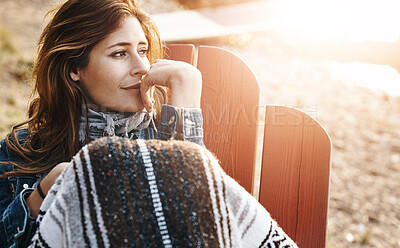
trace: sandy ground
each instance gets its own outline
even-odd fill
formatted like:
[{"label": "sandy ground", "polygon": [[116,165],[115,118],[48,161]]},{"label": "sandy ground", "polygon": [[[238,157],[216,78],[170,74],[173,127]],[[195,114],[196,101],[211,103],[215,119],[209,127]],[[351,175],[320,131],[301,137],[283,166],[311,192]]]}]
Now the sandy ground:
[{"label": "sandy ground", "polygon": [[[356,62],[342,62],[291,56],[276,44],[269,35],[249,36],[238,46],[231,46],[238,40],[229,42],[212,41],[219,45],[227,47],[245,59],[255,72],[262,87],[262,104],[278,104],[300,108],[319,120],[329,133],[333,143],[328,230],[328,247],[400,247],[400,193],[399,189],[400,167],[400,104],[400,98],[380,91],[362,87],[363,79],[353,73],[355,67],[367,75],[376,69],[377,81],[388,76],[396,77],[398,73],[387,67]],[[29,91],[27,80],[35,48],[35,43],[43,26],[43,16],[52,3],[44,0],[31,0],[28,5],[24,0],[1,0],[0,5],[0,27],[6,31],[16,50],[9,54],[0,54],[0,135],[4,136],[11,126],[24,118]],[[182,8],[173,1],[143,1],[142,5],[151,13],[166,12]]]}]

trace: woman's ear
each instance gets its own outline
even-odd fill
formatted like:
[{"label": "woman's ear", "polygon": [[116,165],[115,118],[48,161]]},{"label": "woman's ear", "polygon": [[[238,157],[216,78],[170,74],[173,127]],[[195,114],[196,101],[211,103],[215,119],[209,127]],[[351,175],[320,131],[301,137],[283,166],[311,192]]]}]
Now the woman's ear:
[{"label": "woman's ear", "polygon": [[74,81],[79,81],[80,79],[80,72],[77,68],[73,68],[72,70],[71,68],[70,75],[71,79]]}]

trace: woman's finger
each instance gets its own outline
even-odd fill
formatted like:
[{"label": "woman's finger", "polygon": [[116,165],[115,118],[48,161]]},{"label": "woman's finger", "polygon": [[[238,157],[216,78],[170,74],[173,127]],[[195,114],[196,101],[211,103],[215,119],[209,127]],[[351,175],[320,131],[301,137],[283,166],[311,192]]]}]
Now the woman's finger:
[{"label": "woman's finger", "polygon": [[167,86],[167,82],[166,81],[167,77],[165,67],[170,62],[167,60],[161,59],[157,59],[151,66],[149,72],[142,79],[140,88],[142,101],[146,111],[151,112],[153,108],[153,98],[154,86],[156,85]]},{"label": "woman's finger", "polygon": [[148,113],[152,112],[153,106],[152,98],[153,94],[153,85],[151,81],[149,80],[145,80],[146,77],[144,77],[141,82],[140,88],[141,96],[142,101],[145,108]]}]

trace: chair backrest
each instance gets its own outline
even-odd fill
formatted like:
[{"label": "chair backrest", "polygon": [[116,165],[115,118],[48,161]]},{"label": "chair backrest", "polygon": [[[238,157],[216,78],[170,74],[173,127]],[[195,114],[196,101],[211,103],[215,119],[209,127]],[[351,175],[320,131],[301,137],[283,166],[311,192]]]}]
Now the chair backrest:
[{"label": "chair backrest", "polygon": [[203,80],[201,106],[204,119],[204,140],[206,147],[216,155],[227,174],[236,179],[249,192],[253,192],[254,173],[257,147],[258,113],[260,90],[258,82],[254,74],[242,59],[228,51],[217,47],[203,46],[199,46],[198,59],[195,63],[193,58],[195,49],[193,45],[187,44],[175,45],[168,45],[165,51],[165,58],[187,62],[193,64],[197,63],[197,68],[202,72]]},{"label": "chair backrest", "polygon": [[264,140],[262,147],[262,165],[259,189],[254,188],[256,156],[257,147],[258,113],[260,90],[258,82],[256,78],[245,62],[229,51],[216,47],[200,46],[198,52],[198,61],[194,60],[195,49],[193,45],[181,44],[183,45],[168,45],[166,58],[183,61],[197,65],[203,76],[203,88],[201,104],[204,118],[204,135],[206,147],[215,153],[225,171],[250,192],[259,191],[259,200],[289,235],[302,247],[325,247],[328,200],[329,176],[331,153],[331,142],[326,132],[319,123],[302,111],[287,107],[279,106],[267,106],[266,110]]}]

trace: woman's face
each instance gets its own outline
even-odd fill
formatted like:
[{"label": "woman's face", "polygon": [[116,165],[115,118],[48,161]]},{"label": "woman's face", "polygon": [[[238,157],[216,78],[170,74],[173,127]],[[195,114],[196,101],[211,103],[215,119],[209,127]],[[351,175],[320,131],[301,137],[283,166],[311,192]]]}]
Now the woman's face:
[{"label": "woman's face", "polygon": [[148,51],[148,44],[145,35],[137,18],[130,16],[123,20],[119,28],[118,28],[104,39],[94,46],[89,55],[89,63],[85,69],[78,69],[74,72],[71,72],[71,76],[74,80],[78,80],[83,86],[89,100],[89,104],[95,104],[99,110],[105,110],[104,107],[110,110],[125,112],[135,112],[144,109],[140,94],[140,83],[142,78],[149,70],[150,64],[146,56]]}]

